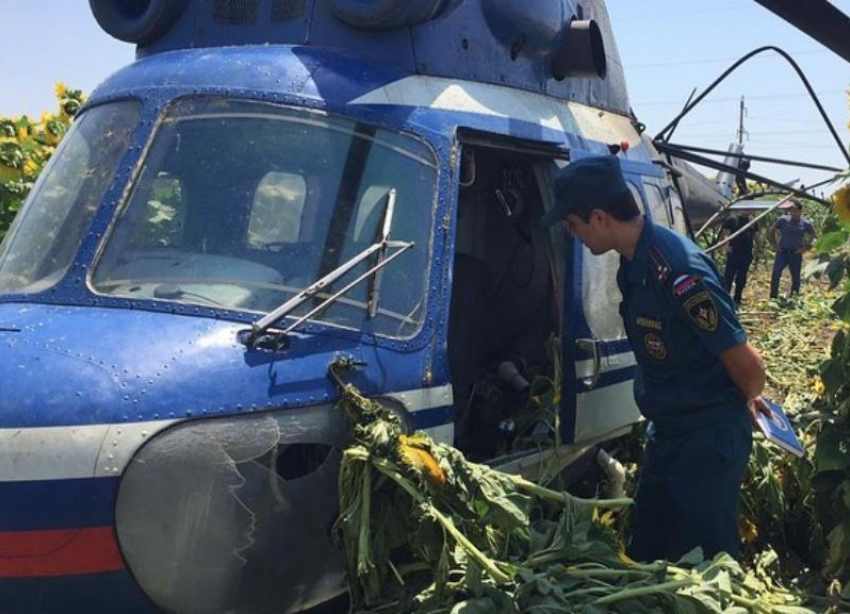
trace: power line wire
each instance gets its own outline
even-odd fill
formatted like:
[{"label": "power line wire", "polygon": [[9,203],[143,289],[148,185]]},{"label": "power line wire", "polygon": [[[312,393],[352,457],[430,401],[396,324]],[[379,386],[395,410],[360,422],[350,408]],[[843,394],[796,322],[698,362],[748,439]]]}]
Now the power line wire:
[{"label": "power line wire", "polygon": [[[737,57],[730,57],[696,60],[687,60],[671,62],[652,63],[629,65],[625,65],[624,70],[629,71],[639,69],[676,66],[694,65],[711,64],[735,61],[739,58]],[[789,52],[790,55],[795,56],[803,55],[831,53],[831,51],[826,49],[820,49],[816,50],[806,50],[794,52]],[[765,57],[764,59],[772,59]]]},{"label": "power line wire", "polygon": [[[747,96],[747,100],[756,99],[766,100],[769,99],[786,99],[793,98],[808,97],[807,93],[785,93],[783,94],[772,94]],[[632,103],[636,106],[681,105],[681,100],[661,101],[637,102]],[[720,103],[724,102],[739,101],[741,97],[724,97],[705,100],[701,101],[701,104]],[[819,95],[847,94],[847,90],[841,89],[837,90],[824,90],[815,92]]]}]

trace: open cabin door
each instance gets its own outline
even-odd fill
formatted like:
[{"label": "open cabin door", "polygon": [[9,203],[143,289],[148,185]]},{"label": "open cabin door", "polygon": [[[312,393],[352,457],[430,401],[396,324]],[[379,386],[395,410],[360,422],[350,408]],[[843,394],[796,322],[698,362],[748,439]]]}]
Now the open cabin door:
[{"label": "open cabin door", "polygon": [[[576,239],[569,236],[563,224],[556,224],[551,231],[553,243],[561,253],[560,278],[563,295],[562,332],[563,369],[561,410],[562,418],[562,435],[565,443],[589,443],[603,441],[620,435],[640,419],[633,393],[635,359],[628,342],[619,309],[622,298],[616,280],[620,256],[613,252],[598,256],[594,255]],[[551,184],[544,199],[547,209],[554,205],[554,192]],[[553,164],[552,175],[568,164],[557,160]],[[583,153],[573,150],[571,156],[573,160],[581,158]]]},{"label": "open cabin door", "polygon": [[550,411],[548,422],[530,410],[531,384],[554,379],[559,356],[558,345],[561,309],[556,264],[561,259],[550,244],[549,233],[538,223],[544,211],[541,177],[551,184],[551,170],[544,174],[538,173],[541,163],[549,170],[558,151],[550,147],[551,154],[531,143],[478,133],[461,139],[461,158],[453,239],[453,256],[447,350],[456,419],[455,444],[474,460],[490,462],[536,454],[556,441]]}]

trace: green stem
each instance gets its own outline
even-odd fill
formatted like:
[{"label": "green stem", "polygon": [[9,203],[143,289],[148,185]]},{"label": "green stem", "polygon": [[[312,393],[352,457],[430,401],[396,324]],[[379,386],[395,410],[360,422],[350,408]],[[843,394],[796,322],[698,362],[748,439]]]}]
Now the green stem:
[{"label": "green stem", "polygon": [[357,565],[358,575],[363,576],[369,573],[369,569],[371,566],[370,546],[371,526],[371,499],[372,495],[371,486],[371,468],[367,463],[363,469],[364,473],[361,494],[362,498],[361,503],[360,525],[358,539],[358,561]]},{"label": "green stem", "polygon": [[415,573],[427,571],[431,571],[431,565],[427,563],[423,562],[417,563],[411,563],[403,565],[398,566],[398,571],[402,577],[410,574]]},{"label": "green stem", "polygon": [[618,509],[633,505],[633,500],[630,498],[612,499],[608,500],[602,499],[583,499],[572,496],[569,493],[556,491],[543,487],[520,476],[514,475],[507,476],[513,481],[516,486],[540,498],[549,500],[560,503],[568,503],[572,502],[580,505],[603,509]]},{"label": "green stem", "polygon": [[674,592],[677,590],[694,584],[693,580],[680,580],[658,584],[640,588],[626,589],[599,599],[593,602],[595,605],[605,605],[626,599],[661,593]]},{"label": "green stem", "polygon": [[771,607],[766,607],[755,600],[748,599],[734,594],[729,594],[728,597],[735,603],[751,610],[757,613],[764,614],[770,614],[773,610]]},{"label": "green stem", "polygon": [[496,564],[483,553],[464,535],[456,528],[452,520],[441,512],[421,494],[411,482],[397,472],[392,464],[382,459],[372,459],[373,464],[382,472],[393,480],[401,487],[416,501],[426,506],[429,512],[464,550],[477,561],[494,581],[501,584],[511,582],[511,577],[500,569]]},{"label": "green stem", "polygon": [[387,563],[394,576],[401,586],[406,586],[402,576],[399,571],[392,562],[391,560],[387,559]]},{"label": "green stem", "polygon": [[651,573],[635,570],[616,570],[612,569],[608,570],[603,570],[566,570],[564,573],[569,576],[583,578],[617,578],[637,575],[641,575],[646,577],[652,575]]}]

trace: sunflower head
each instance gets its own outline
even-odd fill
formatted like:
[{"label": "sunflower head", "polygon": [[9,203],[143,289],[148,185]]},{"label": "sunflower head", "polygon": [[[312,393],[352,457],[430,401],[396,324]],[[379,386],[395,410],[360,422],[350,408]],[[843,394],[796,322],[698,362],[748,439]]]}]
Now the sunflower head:
[{"label": "sunflower head", "polygon": [[846,222],[850,222],[850,184],[847,184],[835,192],[833,196],[833,210],[839,218]]},{"label": "sunflower head", "polygon": [[402,464],[410,469],[417,475],[421,477],[432,486],[441,488],[446,485],[447,477],[439,463],[430,452],[424,448],[423,442],[415,436],[410,437],[401,434],[397,448],[397,452]]},{"label": "sunflower head", "polygon": [[25,175],[29,177],[33,177],[37,175],[39,171],[39,166],[32,158],[27,158],[24,164],[23,168]]},{"label": "sunflower head", "polygon": [[68,91],[68,87],[61,81],[56,83],[55,88],[55,93],[57,97],[61,100],[67,97]]},{"label": "sunflower head", "polygon": [[759,533],[757,525],[750,519],[743,515],[738,518],[739,534],[742,540],[746,544],[750,544],[754,542],[758,539]]}]

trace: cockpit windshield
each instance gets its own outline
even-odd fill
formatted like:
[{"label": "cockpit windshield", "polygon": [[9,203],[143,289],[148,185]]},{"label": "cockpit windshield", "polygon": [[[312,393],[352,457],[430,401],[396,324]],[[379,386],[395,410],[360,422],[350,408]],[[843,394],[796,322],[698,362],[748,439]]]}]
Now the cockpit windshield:
[{"label": "cockpit windshield", "polygon": [[95,213],[109,186],[113,184],[119,163],[127,151],[132,133],[140,123],[140,104],[136,101],[123,101],[98,106],[86,111],[76,120],[34,188],[25,206],[16,218],[0,250],[0,293],[35,293],[49,289],[61,280],[71,265]]},{"label": "cockpit windshield", "polygon": [[[269,313],[380,239],[388,195],[395,188],[396,202],[391,238],[416,244],[385,270],[379,306],[370,314],[369,284],[360,284],[310,318],[394,337],[409,337],[419,328],[424,312],[432,219],[436,201],[437,166],[434,154],[424,143],[410,136],[341,118],[259,102],[188,98],[172,106],[151,144],[135,184],[111,231],[91,279],[95,292],[118,297],[171,301],[219,308]],[[368,259],[289,315],[299,317],[376,264]]]}]

